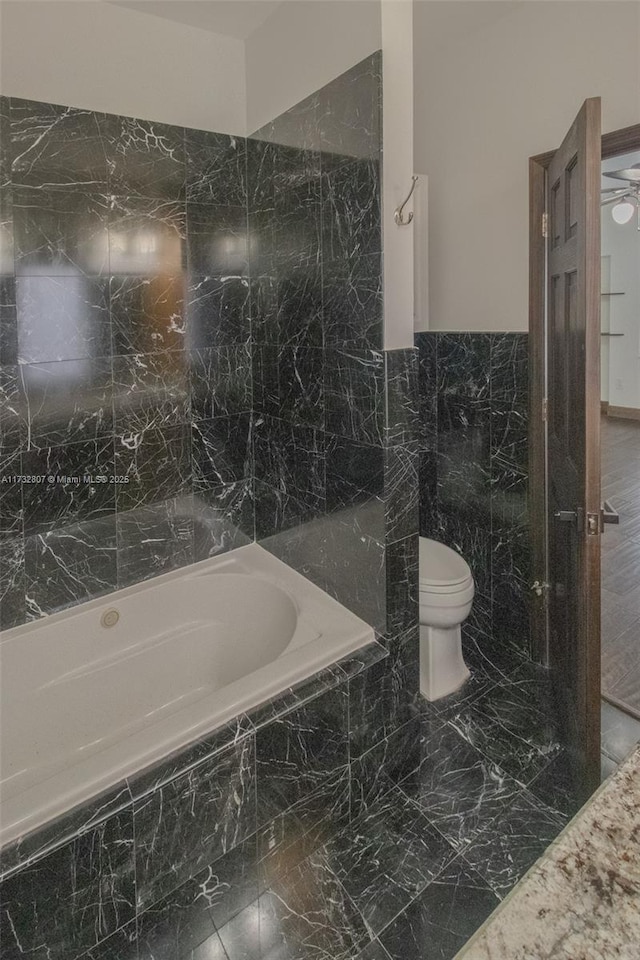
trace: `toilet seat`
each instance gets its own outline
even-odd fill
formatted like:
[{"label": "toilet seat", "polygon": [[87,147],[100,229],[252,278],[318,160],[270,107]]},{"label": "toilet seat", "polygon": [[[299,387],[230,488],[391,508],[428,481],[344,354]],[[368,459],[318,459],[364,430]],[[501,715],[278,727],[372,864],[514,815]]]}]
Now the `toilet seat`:
[{"label": "toilet seat", "polygon": [[456,552],[444,544],[421,537],[419,541],[419,592],[429,594],[444,594],[455,593],[466,590],[472,580],[472,574],[465,560]]},{"label": "toilet seat", "polygon": [[[434,597],[453,597],[460,595],[461,597],[466,596],[470,588],[474,587],[472,576],[458,584],[448,585],[436,585],[420,582],[419,585],[419,594],[425,598]],[[461,602],[466,602],[463,598]]]}]

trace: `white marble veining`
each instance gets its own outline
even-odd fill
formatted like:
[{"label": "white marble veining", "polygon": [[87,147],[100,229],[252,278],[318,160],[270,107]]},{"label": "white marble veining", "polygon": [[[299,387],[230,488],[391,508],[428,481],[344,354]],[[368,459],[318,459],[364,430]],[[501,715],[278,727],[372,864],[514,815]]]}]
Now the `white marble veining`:
[{"label": "white marble veining", "polygon": [[624,763],[574,819],[465,948],[458,955],[458,960],[636,960],[640,955],[640,744]]}]

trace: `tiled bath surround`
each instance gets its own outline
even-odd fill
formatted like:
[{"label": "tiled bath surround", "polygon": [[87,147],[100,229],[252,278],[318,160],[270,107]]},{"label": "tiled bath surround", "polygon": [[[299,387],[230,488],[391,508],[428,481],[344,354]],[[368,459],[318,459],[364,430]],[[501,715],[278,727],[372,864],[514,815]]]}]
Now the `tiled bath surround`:
[{"label": "tiled bath surround", "polygon": [[382,635],[393,638],[416,624],[415,585],[417,554],[416,354],[411,350],[385,353],[382,348],[380,181],[381,57],[377,53],[248,140],[40,103],[2,99],[3,186],[2,307],[2,475],[129,478],[129,482],[1,485],[2,626],[6,628],[257,538],[375,626]]},{"label": "tiled bath surround", "polygon": [[528,457],[528,338],[526,334],[428,333],[416,334],[420,372],[421,435],[420,440],[420,534],[452,545],[465,557],[472,570],[477,588],[469,627],[480,631],[485,651],[504,663],[517,658],[535,659],[529,625],[530,552],[527,513]]},{"label": "tiled bath surround", "polygon": [[[3,484],[1,488],[2,624],[5,628],[186,564],[253,539],[249,282],[246,249],[246,145],[243,139],[41,103],[2,98],[2,195],[3,213],[1,378]],[[58,476],[58,482],[11,484],[10,475]]]}]

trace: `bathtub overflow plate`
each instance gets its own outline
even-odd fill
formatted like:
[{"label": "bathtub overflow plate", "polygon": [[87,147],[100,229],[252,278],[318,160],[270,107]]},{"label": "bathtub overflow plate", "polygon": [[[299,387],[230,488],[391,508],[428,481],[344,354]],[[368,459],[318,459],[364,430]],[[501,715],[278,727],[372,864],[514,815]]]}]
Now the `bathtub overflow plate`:
[{"label": "bathtub overflow plate", "polygon": [[110,628],[114,626],[118,623],[120,616],[117,610],[112,608],[104,612],[101,617],[101,625],[105,628]]}]

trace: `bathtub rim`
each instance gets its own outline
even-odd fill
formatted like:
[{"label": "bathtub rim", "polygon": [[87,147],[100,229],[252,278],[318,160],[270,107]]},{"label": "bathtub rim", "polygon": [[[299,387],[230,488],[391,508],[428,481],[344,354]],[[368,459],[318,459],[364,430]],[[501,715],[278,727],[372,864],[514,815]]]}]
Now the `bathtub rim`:
[{"label": "bathtub rim", "polygon": [[[95,827],[150,792],[191,770],[220,752],[253,735],[263,726],[280,718],[332,688],[346,682],[374,663],[388,656],[388,652],[380,643],[373,629],[323,590],[257,544],[249,544],[215,558],[210,558],[117,591],[119,597],[130,596],[168,581],[193,577],[205,573],[215,560],[221,567],[248,551],[262,555],[270,566],[281,567],[286,575],[303,581],[312,592],[319,593],[365,629],[347,650],[339,651],[336,659],[321,665],[272,692],[248,708],[217,719],[210,728],[154,758],[136,770],[103,787],[49,820],[7,840],[0,849],[0,879],[4,879],[28,863],[34,862],[75,837]],[[113,592],[76,606],[59,611],[45,618],[3,631],[0,640],[14,639],[54,621],[64,620],[110,604]],[[285,589],[279,580],[270,580]]]},{"label": "bathtub rim", "polygon": [[[209,557],[191,564],[171,570],[165,573],[150,577],[125,587],[115,589],[80,603],[65,607],[51,614],[47,614],[34,620],[25,622],[5,630],[0,630],[0,653],[4,644],[10,642],[20,636],[26,636],[46,625],[50,625],[88,613],[105,605],[113,605],[110,598],[117,597],[123,600],[175,580],[188,579],[202,575],[214,563],[224,566],[232,562],[247,551],[255,552],[255,547],[281,565],[288,566],[254,541],[213,557]],[[306,579],[303,575],[288,567],[291,572]],[[298,609],[298,605],[295,596],[290,596]],[[311,586],[315,586],[311,581],[307,581]]]}]

